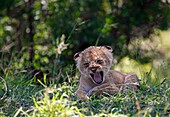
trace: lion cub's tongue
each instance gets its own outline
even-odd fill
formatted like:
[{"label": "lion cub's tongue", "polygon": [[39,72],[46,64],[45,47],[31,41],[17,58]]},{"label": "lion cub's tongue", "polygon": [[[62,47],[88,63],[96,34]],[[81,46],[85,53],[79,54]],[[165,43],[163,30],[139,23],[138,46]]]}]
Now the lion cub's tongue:
[{"label": "lion cub's tongue", "polygon": [[101,77],[100,73],[94,73],[94,78],[95,82],[99,83],[102,82],[102,75]]}]

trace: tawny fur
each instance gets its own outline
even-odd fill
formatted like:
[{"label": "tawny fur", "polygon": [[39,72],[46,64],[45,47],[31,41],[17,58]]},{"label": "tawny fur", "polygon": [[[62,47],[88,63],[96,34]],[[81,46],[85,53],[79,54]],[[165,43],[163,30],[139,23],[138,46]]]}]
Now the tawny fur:
[{"label": "tawny fur", "polygon": [[108,93],[115,92],[119,92],[120,90],[125,91],[129,90],[130,89],[136,89],[139,84],[137,75],[134,73],[125,74],[118,71],[112,70],[110,70],[112,63],[113,59],[112,48],[109,46],[90,46],[90,47],[79,53],[76,53],[74,56],[74,60],[75,60],[77,64],[77,68],[79,69],[81,77],[80,75],[80,77],[79,86],[75,94],[80,98],[83,99],[88,99],[92,94],[97,92],[99,94],[97,95],[101,95],[104,92]]}]

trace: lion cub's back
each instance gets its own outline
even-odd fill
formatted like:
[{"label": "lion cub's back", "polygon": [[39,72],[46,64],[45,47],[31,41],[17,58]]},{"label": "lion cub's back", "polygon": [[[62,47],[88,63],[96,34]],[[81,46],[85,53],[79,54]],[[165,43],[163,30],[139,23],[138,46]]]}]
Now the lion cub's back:
[{"label": "lion cub's back", "polygon": [[107,79],[109,79],[108,82],[114,82],[116,84],[124,84],[124,82],[126,74],[124,74],[118,71],[114,70],[110,70],[108,73]]}]

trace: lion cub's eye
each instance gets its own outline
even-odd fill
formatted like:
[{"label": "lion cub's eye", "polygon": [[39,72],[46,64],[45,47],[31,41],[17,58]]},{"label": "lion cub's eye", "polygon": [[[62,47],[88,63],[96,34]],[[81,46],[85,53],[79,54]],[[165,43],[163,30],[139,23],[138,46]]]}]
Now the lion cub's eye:
[{"label": "lion cub's eye", "polygon": [[105,62],[102,60],[96,60],[96,63],[99,64],[103,64]]},{"label": "lion cub's eye", "polygon": [[89,65],[89,63],[84,63],[83,65],[84,67],[88,67]]}]

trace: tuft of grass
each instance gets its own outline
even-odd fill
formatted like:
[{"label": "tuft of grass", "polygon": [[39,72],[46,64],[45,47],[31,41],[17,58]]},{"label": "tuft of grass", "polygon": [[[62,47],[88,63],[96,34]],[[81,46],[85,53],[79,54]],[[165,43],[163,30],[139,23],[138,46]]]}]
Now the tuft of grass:
[{"label": "tuft of grass", "polygon": [[1,98],[0,103],[0,116],[13,116],[16,112],[18,109],[18,108],[22,107],[23,110],[27,110],[28,109],[32,106],[33,106],[32,95],[37,94],[35,93],[44,87],[36,85],[33,82],[33,80],[29,80],[27,81],[25,76],[27,75],[24,73],[14,73],[10,71],[5,74],[3,78],[5,80],[6,84],[6,88],[0,84],[2,88],[0,89],[4,90],[4,87],[5,89],[4,98]]},{"label": "tuft of grass", "polygon": [[44,92],[40,94],[43,96],[39,99],[38,100],[40,101],[37,101],[37,99],[35,97],[33,98],[34,104],[33,112],[30,115],[34,117],[39,116],[46,116],[50,117],[59,116],[63,117],[70,116],[83,116],[83,115],[80,111],[75,105],[75,103],[69,100],[68,99],[68,95],[65,93],[60,94],[62,90],[60,88],[56,89],[52,88],[47,88],[43,91]]}]

